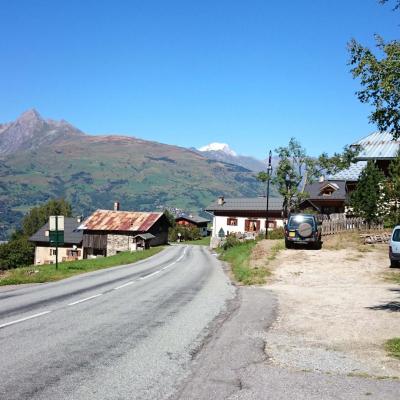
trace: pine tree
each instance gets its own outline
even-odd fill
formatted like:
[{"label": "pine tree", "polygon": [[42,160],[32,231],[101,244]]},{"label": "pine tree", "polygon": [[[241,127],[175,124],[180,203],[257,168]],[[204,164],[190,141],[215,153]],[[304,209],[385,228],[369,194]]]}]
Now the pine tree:
[{"label": "pine tree", "polygon": [[381,170],[380,171],[373,161],[369,161],[366,167],[360,175],[356,190],[351,194],[350,205],[352,206],[355,213],[369,223],[380,222],[385,211],[386,202],[385,191],[385,178]]},{"label": "pine tree", "polygon": [[387,194],[389,206],[389,214],[387,220],[390,226],[396,225],[400,223],[400,152],[395,159],[390,162],[389,169],[389,173],[387,185]]}]

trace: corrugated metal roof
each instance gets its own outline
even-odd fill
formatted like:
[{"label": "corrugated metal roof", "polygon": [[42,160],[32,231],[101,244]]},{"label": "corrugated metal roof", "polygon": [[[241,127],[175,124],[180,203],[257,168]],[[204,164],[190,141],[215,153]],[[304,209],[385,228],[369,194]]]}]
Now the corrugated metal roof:
[{"label": "corrugated metal roof", "polygon": [[[206,211],[265,211],[266,209],[267,200],[266,197],[259,197],[255,198],[230,198],[224,199],[224,203],[221,205],[219,205],[217,200],[208,207],[207,206]],[[283,200],[280,198],[269,198],[269,210],[274,211],[282,211]]]},{"label": "corrugated metal roof", "polygon": [[[83,232],[79,228],[80,223],[74,218],[64,217],[64,243],[69,244],[73,244],[78,245],[82,242]],[[45,234],[49,229],[49,224],[48,222],[43,226],[35,233],[28,240],[34,242],[49,243],[49,236]]]},{"label": "corrugated metal roof", "polygon": [[144,232],[148,231],[163,214],[164,213],[150,212],[138,212],[124,211],[102,210],[96,210],[91,216],[86,219],[79,229],[87,230],[110,231],[133,231]]},{"label": "corrugated metal roof", "polygon": [[394,140],[391,134],[387,132],[375,132],[353,144],[352,146],[360,146],[360,152],[356,159],[356,160],[360,161],[364,161],[374,159],[392,159],[396,157],[399,151],[400,147],[400,140]]},{"label": "corrugated metal roof", "polygon": [[354,181],[358,181],[360,175],[362,171],[366,166],[367,165],[367,161],[358,161],[358,162],[351,164],[349,168],[330,176],[329,177],[330,180],[339,180]]}]

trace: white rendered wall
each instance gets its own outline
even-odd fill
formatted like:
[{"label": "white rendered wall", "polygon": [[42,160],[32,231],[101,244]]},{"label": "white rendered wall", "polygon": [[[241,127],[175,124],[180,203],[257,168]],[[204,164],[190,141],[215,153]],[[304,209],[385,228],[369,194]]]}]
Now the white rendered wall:
[{"label": "white rendered wall", "polygon": [[[213,228],[212,237],[218,237],[218,234],[221,228],[223,229],[226,235],[229,233],[245,233],[245,220],[260,220],[260,232],[265,231],[266,218],[241,217],[214,216],[213,221]],[[270,217],[269,222],[276,221],[276,227],[283,227],[284,225],[283,219],[274,218]],[[236,226],[230,225],[227,224],[228,218],[236,218],[238,222]]]}]

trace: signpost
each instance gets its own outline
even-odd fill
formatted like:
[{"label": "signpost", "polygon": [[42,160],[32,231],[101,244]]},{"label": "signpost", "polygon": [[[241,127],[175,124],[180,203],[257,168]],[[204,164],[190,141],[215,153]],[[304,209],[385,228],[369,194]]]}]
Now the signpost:
[{"label": "signpost", "polygon": [[56,250],[56,271],[58,268],[58,247],[64,245],[64,216],[50,216],[49,219],[49,242],[55,246]]},{"label": "signpost", "polygon": [[269,215],[269,195],[270,181],[272,173],[272,152],[270,149],[269,154],[268,164],[267,171],[268,176],[267,181],[267,193],[266,216],[266,239],[268,239],[269,218],[268,213]]}]

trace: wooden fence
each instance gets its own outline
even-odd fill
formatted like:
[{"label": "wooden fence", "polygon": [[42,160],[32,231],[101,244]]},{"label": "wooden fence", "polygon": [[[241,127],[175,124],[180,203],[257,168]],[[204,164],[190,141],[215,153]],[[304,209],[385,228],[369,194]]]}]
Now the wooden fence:
[{"label": "wooden fence", "polygon": [[341,232],[350,231],[358,231],[379,230],[383,230],[383,224],[369,224],[360,218],[345,218],[347,219],[328,220],[324,220],[321,225],[322,231],[322,236],[336,234]]}]

